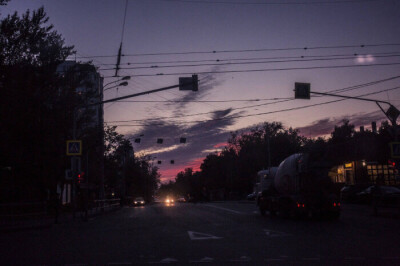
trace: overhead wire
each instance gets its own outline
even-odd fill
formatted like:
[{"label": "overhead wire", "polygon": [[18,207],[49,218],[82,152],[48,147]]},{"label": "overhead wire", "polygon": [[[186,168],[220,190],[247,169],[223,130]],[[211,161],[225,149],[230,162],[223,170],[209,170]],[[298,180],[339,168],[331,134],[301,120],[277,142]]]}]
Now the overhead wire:
[{"label": "overhead wire", "polygon": [[[216,118],[205,120],[189,121],[185,121],[173,122],[176,124],[184,124],[199,123],[203,123],[227,119],[232,119],[250,117],[264,115],[284,112],[303,109],[338,102],[347,100],[349,99],[339,99],[337,100],[336,100],[325,102],[308,105],[303,106],[284,109],[266,112],[253,114],[243,115],[235,115],[218,118]],[[117,125],[115,126],[124,127],[130,127],[149,126],[166,125],[166,123],[155,123],[151,124],[144,124],[122,125]],[[384,92],[400,89],[400,87],[395,87],[393,88],[387,89],[376,92],[369,93],[356,96],[357,97],[363,97],[378,94]]]},{"label": "overhead wire", "polygon": [[[162,66],[154,65],[149,66],[127,67],[120,67],[119,69],[131,70],[148,69],[172,68],[187,67],[193,67],[212,66],[216,66],[239,65],[262,64],[280,63],[301,62],[325,61],[343,60],[350,59],[357,59],[359,55],[352,55],[354,56],[340,57],[328,58],[298,59],[285,60],[263,61],[259,61],[237,62],[215,63],[194,64],[174,65],[160,65]],[[373,58],[385,58],[400,57],[400,53],[395,55],[377,55]],[[113,70],[116,68],[101,68],[98,70]]]},{"label": "overhead wire", "polygon": [[360,3],[377,2],[377,0],[346,0],[324,1],[300,1],[286,2],[282,1],[270,2],[261,2],[239,1],[224,1],[216,0],[218,1],[203,0],[205,1],[199,0],[152,0],[154,1],[169,2],[173,2],[191,4],[201,4],[234,5],[245,5],[247,6],[254,5],[258,6],[269,5],[269,6],[274,5],[282,6],[283,5],[313,5],[336,4],[349,4]]},{"label": "overhead wire", "polygon": [[[162,52],[148,53],[126,54],[120,54],[124,57],[147,56],[155,56],[178,55],[184,55],[203,54],[207,54],[230,53],[242,53],[255,52],[288,51],[293,51],[314,50],[337,49],[360,48],[375,47],[400,46],[400,43],[382,43],[378,44],[370,44],[348,45],[340,45],[324,46],[298,47],[276,48],[245,49],[225,50],[201,51],[176,52]],[[79,58],[110,57],[114,57],[118,55],[92,55],[94,56],[77,57]]]},{"label": "overhead wire", "polygon": [[[386,63],[364,64],[341,65],[321,66],[299,67],[277,68],[258,69],[236,70],[212,71],[205,71],[195,72],[197,74],[212,74],[233,73],[240,73],[263,72],[287,71],[292,70],[303,70],[326,69],[333,69],[344,68],[361,67],[384,66],[400,65],[400,62],[393,62],[391,63]],[[175,73],[168,73],[146,74],[139,74],[131,75],[131,77],[141,77],[162,76],[168,76],[187,75],[191,75],[195,73],[193,72],[177,72]]]},{"label": "overhead wire", "polygon": [[[285,56],[265,57],[236,58],[211,59],[195,60],[181,60],[159,61],[137,62],[130,62],[119,64],[122,65],[130,65],[163,64],[173,64],[188,63],[221,62],[243,61],[258,60],[266,60],[289,59],[313,58],[339,57],[350,56],[361,56],[359,57],[367,56],[390,55],[396,55],[400,54],[400,51],[395,51],[391,52],[376,52],[364,54],[355,53],[341,54],[314,55]],[[116,65],[114,63],[103,63],[98,66]]]},{"label": "overhead wire", "polygon": [[142,103],[140,102],[147,103],[168,103],[166,102],[175,103],[189,103],[193,102],[198,103],[215,103],[236,102],[250,102],[269,101],[286,99],[290,99],[292,98],[282,97],[280,98],[269,98],[249,99],[241,99],[221,100],[166,100],[162,101],[152,100],[122,100],[117,102],[129,102]]},{"label": "overhead wire", "polygon": [[[400,74],[399,76],[395,76],[384,79],[374,81],[366,83],[360,84],[339,89],[333,90],[328,91],[328,93],[332,93],[345,92],[366,87],[393,80],[398,79],[400,78]],[[211,114],[215,113],[215,109],[214,111],[208,112],[199,113],[187,115],[174,116],[166,117],[151,118],[145,119],[127,120],[123,121],[108,121],[108,123],[115,123],[136,122],[142,121],[157,120],[174,118],[189,117],[200,115]],[[293,98],[287,98],[289,99],[280,100],[275,102],[246,106],[245,107],[231,108],[232,111],[245,109],[262,106],[274,104],[291,101],[295,99]]]}]

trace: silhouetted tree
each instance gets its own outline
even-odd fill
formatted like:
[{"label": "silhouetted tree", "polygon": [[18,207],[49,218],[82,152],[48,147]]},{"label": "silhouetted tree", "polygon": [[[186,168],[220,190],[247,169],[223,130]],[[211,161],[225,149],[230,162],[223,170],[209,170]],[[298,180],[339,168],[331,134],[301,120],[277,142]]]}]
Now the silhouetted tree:
[{"label": "silhouetted tree", "polygon": [[[21,17],[16,13],[9,15],[0,21],[0,89],[3,94],[0,100],[0,133],[2,140],[0,147],[0,167],[8,169],[13,180],[11,187],[5,187],[0,183],[1,188],[11,193],[0,193],[2,200],[34,200],[44,199],[49,190],[55,190],[56,183],[63,179],[67,161],[65,155],[65,142],[72,129],[71,116],[71,105],[80,103],[73,86],[66,86],[65,77],[58,72],[57,68],[72,52],[73,46],[64,46],[64,39],[47,23],[49,19],[42,8],[32,12],[27,11]],[[67,132],[65,127],[69,127]]]}]

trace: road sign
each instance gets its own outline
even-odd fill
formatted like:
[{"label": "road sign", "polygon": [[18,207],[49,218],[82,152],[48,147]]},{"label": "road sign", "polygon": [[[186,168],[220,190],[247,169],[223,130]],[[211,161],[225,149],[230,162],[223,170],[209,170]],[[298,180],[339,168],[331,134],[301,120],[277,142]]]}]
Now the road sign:
[{"label": "road sign", "polygon": [[67,143],[67,155],[70,156],[78,156],[82,155],[82,141],[80,140],[68,140]]},{"label": "road sign", "polygon": [[391,150],[391,157],[394,158],[400,158],[400,142],[392,142],[390,143],[389,143]]},{"label": "road sign", "polygon": [[196,75],[192,75],[192,77],[180,77],[179,80],[179,90],[187,90],[198,91],[198,76]]},{"label": "road sign", "polygon": [[395,107],[392,105],[391,104],[389,108],[386,112],[387,117],[392,121],[396,121],[399,115],[400,115],[400,111]]},{"label": "road sign", "polygon": [[301,83],[295,82],[295,99],[310,99],[310,83]]},{"label": "road sign", "polygon": [[68,180],[72,180],[73,178],[73,171],[71,169],[67,169],[66,171],[65,169],[65,179]]}]

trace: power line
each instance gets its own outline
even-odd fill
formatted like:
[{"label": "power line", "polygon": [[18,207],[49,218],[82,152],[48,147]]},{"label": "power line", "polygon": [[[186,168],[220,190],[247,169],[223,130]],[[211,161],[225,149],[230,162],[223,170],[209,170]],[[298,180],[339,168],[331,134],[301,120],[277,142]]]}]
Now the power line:
[{"label": "power line", "polygon": [[[234,115],[226,117],[216,118],[207,120],[189,121],[180,121],[174,124],[184,124],[199,123],[203,123],[227,119],[232,119],[249,117],[256,116],[271,114],[284,112],[303,109],[337,102],[348,100],[349,99],[338,99],[340,100],[336,100],[320,103],[308,105],[297,107],[290,108],[273,111],[266,112],[254,114],[242,115]],[[373,95],[378,94],[384,92],[400,89],[400,87],[395,87],[393,88],[392,88],[366,94],[355,96],[357,97],[361,97]],[[157,124],[153,123],[155,124],[144,124],[122,125],[115,125],[118,126],[123,127],[127,126],[129,127],[144,126],[148,126],[165,125],[165,123],[161,123]]]},{"label": "power line", "polygon": [[[182,60],[160,61],[138,62],[133,62],[123,63],[119,65],[141,65],[164,64],[169,64],[192,63],[199,63],[210,62],[208,63],[217,62],[215,63],[224,62],[239,61],[262,60],[266,60],[289,59],[293,59],[316,58],[336,57],[351,56],[373,56],[375,57],[379,55],[396,55],[400,54],[397,50],[396,52],[381,52],[365,54],[351,53],[353,54],[340,54],[320,55],[306,56],[308,55],[294,56],[288,56],[266,57],[261,57],[239,58],[234,58],[214,59],[192,60]],[[115,65],[116,64],[110,63],[100,63],[99,66]]]},{"label": "power line", "polygon": [[[328,91],[329,93],[333,93],[344,92],[353,90],[373,85],[400,78],[400,76],[393,76],[395,77],[390,77],[385,79],[374,81],[362,84],[352,86],[340,89],[339,89]],[[117,123],[132,122],[136,122],[154,120],[167,119],[174,118],[189,117],[208,114],[212,114],[216,111],[213,111],[209,112],[199,113],[187,115],[174,116],[166,117],[153,118],[143,119],[132,120],[118,121],[108,121],[108,123]],[[286,99],[270,103],[267,103],[242,107],[234,108],[231,109],[232,111],[245,109],[262,106],[274,104],[291,101],[295,99],[292,98],[287,98],[289,99]]]},{"label": "power line", "polygon": [[[196,74],[212,74],[233,73],[240,73],[263,72],[282,71],[297,70],[301,70],[324,69],[331,69],[344,68],[361,67],[382,66],[386,66],[399,65],[400,62],[394,62],[392,63],[386,63],[358,65],[343,65],[323,66],[301,67],[279,68],[260,69],[240,70],[234,70],[214,71],[210,71],[196,72]],[[183,72],[181,73],[169,73],[147,74],[143,74],[131,75],[131,77],[140,77],[161,76],[168,76],[187,75],[191,75],[195,73],[191,72]],[[109,78],[110,76],[104,77]]]},{"label": "power line", "polygon": [[[212,63],[200,64],[168,65],[162,66],[154,65],[150,66],[132,67],[121,67],[120,69],[130,70],[147,69],[171,68],[188,67],[212,66],[217,66],[238,65],[261,64],[278,63],[301,62],[325,61],[327,61],[353,59],[359,56],[351,56],[345,57],[325,58],[303,59],[280,60],[270,61],[258,61],[242,62]],[[396,55],[380,55],[374,57],[376,58],[383,58],[400,57],[400,53]],[[98,70],[114,70],[115,68],[101,68]]]},{"label": "power line", "polygon": [[[400,43],[384,43],[380,44],[371,44],[349,45],[323,46],[305,47],[299,47],[277,48],[272,48],[250,49],[226,50],[202,51],[175,52],[168,52],[148,53],[126,54],[122,54],[120,55],[126,57],[131,56],[154,56],[177,55],[202,54],[232,53],[244,53],[249,52],[284,51],[314,50],[331,49],[340,49],[355,48],[378,47],[396,46],[400,46]],[[108,57],[114,57],[118,55],[93,55],[95,56],[78,57],[81,58]]]},{"label": "power line", "polygon": [[309,1],[283,2],[254,2],[232,1],[213,1],[207,0],[203,1],[199,0],[157,0],[155,1],[170,2],[186,3],[195,4],[206,4],[229,5],[255,5],[259,6],[268,5],[274,5],[278,6],[287,5],[314,5],[335,4],[347,4],[360,3],[377,2],[377,0],[346,0],[324,1]]},{"label": "power line", "polygon": [[264,101],[280,100],[285,99],[293,99],[291,98],[262,98],[258,99],[242,99],[222,100],[166,100],[162,101],[158,100],[135,100],[117,101],[120,102],[132,102],[141,103],[139,102],[148,103],[192,103],[190,102],[199,103],[216,103],[235,102],[245,102]]}]

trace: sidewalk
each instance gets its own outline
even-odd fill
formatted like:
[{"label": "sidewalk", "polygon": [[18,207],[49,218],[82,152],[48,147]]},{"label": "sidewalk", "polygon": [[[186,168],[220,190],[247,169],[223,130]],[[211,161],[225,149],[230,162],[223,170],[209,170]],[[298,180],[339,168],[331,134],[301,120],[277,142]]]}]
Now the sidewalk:
[{"label": "sidewalk", "polygon": [[[24,219],[13,219],[5,220],[7,219],[0,220],[0,233],[7,232],[12,232],[29,230],[42,229],[49,228],[56,224],[55,215],[46,215],[46,216]],[[85,212],[79,211],[75,213],[75,219],[72,212],[62,212],[58,218],[57,224],[71,223],[75,221],[84,221],[85,217]],[[93,209],[88,211],[88,218],[97,216],[122,209],[118,206],[111,208],[105,208],[104,210],[98,209]]]}]

